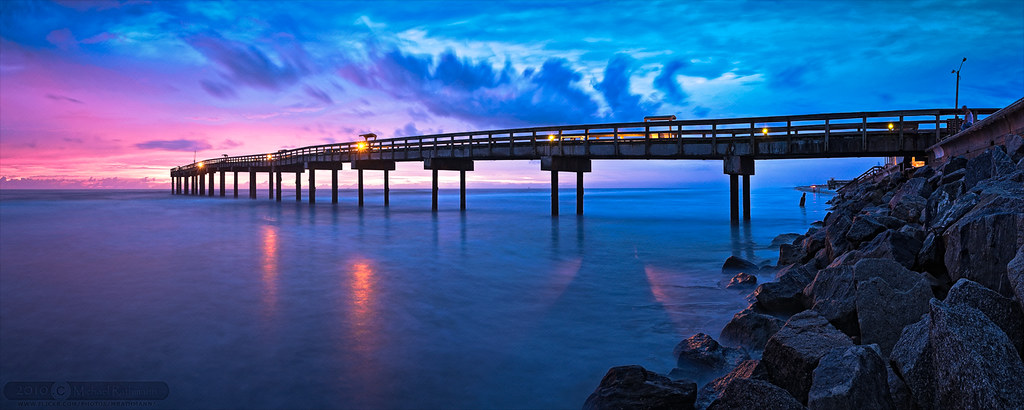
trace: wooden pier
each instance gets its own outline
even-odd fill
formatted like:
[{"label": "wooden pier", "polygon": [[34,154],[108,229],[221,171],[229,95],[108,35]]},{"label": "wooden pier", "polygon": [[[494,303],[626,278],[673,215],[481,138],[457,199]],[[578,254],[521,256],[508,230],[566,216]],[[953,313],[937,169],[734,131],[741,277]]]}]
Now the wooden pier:
[{"label": "wooden pier", "polygon": [[[955,109],[929,109],[923,110],[837,113],[766,117],[594,124],[491,130],[378,139],[312,146],[269,153],[208,159],[171,169],[172,194],[214,196],[215,179],[219,179],[221,198],[226,194],[226,172],[233,174],[233,196],[238,197],[239,172],[248,173],[249,198],[256,199],[256,176],[258,172],[268,173],[270,198],[281,202],[283,173],[295,173],[295,201],[302,201],[302,174],[308,171],[308,202],[315,203],[315,171],[331,171],[332,203],[338,203],[338,172],[346,168],[357,171],[358,205],[364,206],[363,171],[382,171],[384,175],[384,207],[389,205],[389,171],[395,171],[397,162],[422,162],[425,170],[432,171],[432,211],[438,211],[438,171],[458,171],[460,176],[460,209],[466,209],[466,174],[474,169],[474,161],[540,160],[541,170],[551,172],[551,215],[558,215],[558,172],[576,173],[577,214],[583,214],[583,174],[592,171],[592,160],[635,160],[668,159],[722,160],[724,173],[730,176],[730,215],[733,222],[740,220],[740,200],[742,196],[743,219],[750,219],[750,178],[755,172],[755,160],[811,158],[884,157],[925,158],[930,147],[955,133]],[[998,109],[973,109],[978,117],[994,113]]]}]

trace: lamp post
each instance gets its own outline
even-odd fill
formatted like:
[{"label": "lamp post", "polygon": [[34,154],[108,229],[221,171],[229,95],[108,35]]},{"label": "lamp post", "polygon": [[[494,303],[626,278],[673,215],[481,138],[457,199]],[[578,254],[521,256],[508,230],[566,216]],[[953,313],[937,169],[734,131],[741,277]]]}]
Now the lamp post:
[{"label": "lamp post", "polygon": [[[955,101],[954,110],[959,109],[958,96],[959,90],[960,72],[962,68],[963,63],[966,62],[967,58],[965,56],[962,60],[959,68],[950,72],[956,74],[956,88]],[[957,114],[955,114],[955,118],[959,118]]]}]

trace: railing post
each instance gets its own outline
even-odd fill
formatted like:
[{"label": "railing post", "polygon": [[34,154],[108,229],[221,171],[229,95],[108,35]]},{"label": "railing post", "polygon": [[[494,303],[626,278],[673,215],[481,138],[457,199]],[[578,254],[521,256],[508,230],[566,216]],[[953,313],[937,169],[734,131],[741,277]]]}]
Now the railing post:
[{"label": "railing post", "polygon": [[825,124],[824,148],[825,153],[829,153],[829,145],[830,127],[830,123],[829,119],[825,119]]}]

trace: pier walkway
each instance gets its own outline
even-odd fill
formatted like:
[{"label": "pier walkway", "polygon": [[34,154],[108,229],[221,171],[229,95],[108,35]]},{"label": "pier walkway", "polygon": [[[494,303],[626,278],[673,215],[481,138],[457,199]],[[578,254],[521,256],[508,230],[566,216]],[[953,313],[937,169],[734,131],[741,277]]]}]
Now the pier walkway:
[{"label": "pier walkway", "polygon": [[[388,172],[396,169],[396,162],[422,162],[426,170],[432,170],[432,210],[438,210],[438,171],[456,171],[460,172],[460,209],[466,209],[466,171],[474,171],[474,161],[540,160],[542,170],[551,174],[551,214],[558,215],[558,172],[576,172],[577,214],[583,213],[583,174],[592,171],[592,160],[636,160],[669,159],[722,160],[724,173],[730,176],[731,220],[739,221],[739,177],[743,177],[742,191],[744,220],[750,217],[750,176],[754,175],[754,160],[849,157],[926,157],[928,148],[957,132],[949,126],[959,123],[954,118],[960,111],[952,109],[915,110],[839,113],[722,119],[676,120],[554,126],[476,131],[379,139],[374,136],[361,141],[311,146],[269,153],[208,159],[170,169],[172,194],[215,196],[215,180],[219,179],[219,196],[226,196],[226,173],[233,174],[233,196],[238,197],[239,173],[248,173],[249,198],[256,199],[256,172],[270,173],[269,198],[281,202],[283,173],[295,173],[295,201],[302,201],[302,174],[308,170],[308,200],[315,203],[315,170],[330,170],[333,202],[338,202],[338,171],[346,168],[357,170],[358,204],[363,207],[363,171],[384,171],[384,206],[389,202]],[[998,109],[973,109],[979,120]]]}]

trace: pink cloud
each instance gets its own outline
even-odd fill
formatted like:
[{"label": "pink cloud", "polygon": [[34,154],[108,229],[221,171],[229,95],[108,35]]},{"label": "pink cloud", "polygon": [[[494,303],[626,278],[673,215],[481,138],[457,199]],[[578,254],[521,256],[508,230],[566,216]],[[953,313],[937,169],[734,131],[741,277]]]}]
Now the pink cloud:
[{"label": "pink cloud", "polygon": [[60,29],[51,31],[46,37],[47,41],[52,44],[63,50],[70,50],[76,48],[78,43],[71,31],[67,28]]}]

